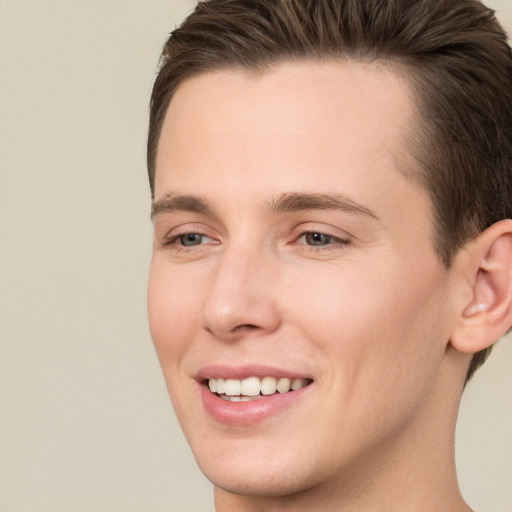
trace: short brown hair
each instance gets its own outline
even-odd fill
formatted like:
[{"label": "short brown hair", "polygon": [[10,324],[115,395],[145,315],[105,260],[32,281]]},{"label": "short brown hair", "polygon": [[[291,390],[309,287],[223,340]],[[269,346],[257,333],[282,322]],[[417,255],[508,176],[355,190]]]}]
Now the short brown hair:
[{"label": "short brown hair", "polygon": [[[206,0],[199,3],[194,11],[171,35],[164,47],[151,99],[147,157],[151,190],[154,194],[155,163],[159,137],[168,105],[177,87],[186,79],[209,71],[233,68],[259,71],[283,61],[348,59],[363,61],[385,61],[405,71],[415,91],[419,116],[415,132],[410,135],[409,151],[421,168],[416,177],[428,192],[433,206],[436,230],[435,249],[444,265],[449,268],[456,253],[466,242],[497,221],[512,217],[512,57],[506,34],[491,10],[477,0]],[[467,376],[468,380],[490,353],[489,348],[474,355]]]}]

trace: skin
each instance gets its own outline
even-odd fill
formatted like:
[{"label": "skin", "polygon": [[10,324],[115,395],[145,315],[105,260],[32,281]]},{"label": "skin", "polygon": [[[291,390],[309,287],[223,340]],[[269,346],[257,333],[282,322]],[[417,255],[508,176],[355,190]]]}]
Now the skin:
[{"label": "skin", "polygon": [[[470,355],[452,347],[449,341],[472,294],[467,277],[468,254],[462,251],[448,271],[434,254],[431,204],[424,190],[409,178],[403,162],[410,162],[402,140],[415,118],[414,103],[407,82],[382,66],[354,63],[285,63],[257,76],[234,70],[204,74],[182,83],[171,102],[162,131],[157,158],[155,190],[155,238],[148,290],[150,329],[176,414],[201,469],[214,484],[216,511],[468,511],[456,483],[453,449],[457,410]],[[271,417],[251,425],[225,425],[212,418],[203,407],[195,376],[202,367],[213,364],[233,365],[262,364],[306,374],[314,380],[299,400]],[[283,194],[337,195],[350,199],[351,208],[270,209]],[[208,211],[190,211],[165,199],[179,195],[200,197],[208,206]],[[184,235],[197,233],[198,245],[184,246]],[[313,233],[325,234],[320,245],[312,247]]]}]

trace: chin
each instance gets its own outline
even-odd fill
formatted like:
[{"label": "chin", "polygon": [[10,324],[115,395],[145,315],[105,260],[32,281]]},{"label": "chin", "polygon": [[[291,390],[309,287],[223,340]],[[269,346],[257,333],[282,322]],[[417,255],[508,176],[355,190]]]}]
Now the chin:
[{"label": "chin", "polygon": [[298,474],[292,471],[285,473],[281,470],[275,470],[268,466],[264,468],[245,467],[242,471],[238,468],[201,468],[206,477],[218,488],[233,494],[264,497],[283,497],[302,492],[313,486],[312,482],[304,475]]},{"label": "chin", "polygon": [[301,450],[284,450],[276,444],[270,451],[263,446],[245,450],[240,447],[220,450],[216,453],[208,452],[194,453],[197,462],[202,472],[216,487],[233,494],[265,497],[274,497],[287,496],[302,492],[318,485],[327,476],[312,464],[306,463],[300,456]]}]

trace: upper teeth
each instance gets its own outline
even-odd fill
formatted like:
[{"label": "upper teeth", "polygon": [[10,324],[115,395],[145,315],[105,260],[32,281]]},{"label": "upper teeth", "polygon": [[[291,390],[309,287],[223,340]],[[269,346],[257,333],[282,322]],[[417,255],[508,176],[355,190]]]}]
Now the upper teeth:
[{"label": "upper teeth", "polygon": [[242,395],[249,396],[267,395],[271,395],[277,392],[281,393],[285,393],[291,390],[294,391],[306,386],[310,381],[307,379],[292,379],[285,377],[277,379],[273,377],[265,377],[261,378],[255,377],[250,377],[242,380],[233,379],[211,378],[208,381],[209,388],[212,392],[220,395],[224,394],[230,396],[238,396]]}]

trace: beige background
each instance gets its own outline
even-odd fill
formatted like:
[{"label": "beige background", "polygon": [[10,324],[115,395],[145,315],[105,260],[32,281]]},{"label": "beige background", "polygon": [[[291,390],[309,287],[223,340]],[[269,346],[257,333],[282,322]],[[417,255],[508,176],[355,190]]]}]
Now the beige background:
[{"label": "beige background", "polygon": [[[0,512],[109,512],[212,511],[211,486],[197,470],[172,413],[148,333],[145,306],[145,284],[150,255],[151,233],[145,159],[147,104],[160,48],[167,34],[194,3],[187,0],[39,0],[0,0],[0,341]],[[512,507],[512,340],[505,340],[465,395],[458,435],[458,461],[463,492],[481,512],[502,512]],[[503,22],[512,29],[512,6],[508,0],[493,0]]]}]

